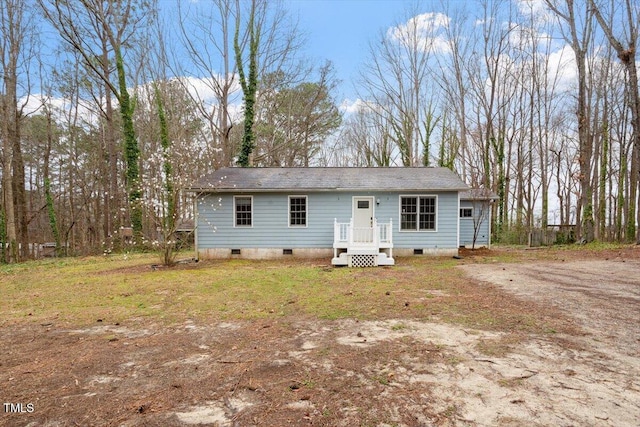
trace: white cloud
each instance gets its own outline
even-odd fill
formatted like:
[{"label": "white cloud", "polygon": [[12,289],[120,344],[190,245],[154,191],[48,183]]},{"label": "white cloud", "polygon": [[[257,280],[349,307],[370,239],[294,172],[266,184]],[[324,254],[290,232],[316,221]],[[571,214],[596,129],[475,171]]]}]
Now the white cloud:
[{"label": "white cloud", "polygon": [[555,14],[551,11],[547,5],[546,0],[514,0],[519,13],[521,15],[531,22],[535,23],[537,25],[545,25],[556,20],[557,18]]},{"label": "white cloud", "polygon": [[[201,78],[195,77],[180,77],[182,84],[186,87],[193,99],[199,100],[207,110],[211,110],[219,104],[219,99],[216,88],[225,84],[225,79],[220,75],[213,77],[205,77]],[[228,80],[232,82],[229,91],[229,102],[228,111],[233,121],[237,121],[241,120],[243,116],[242,92],[238,77],[229,75]]]},{"label": "white cloud", "polygon": [[[26,115],[34,115],[45,114],[44,105],[48,105],[52,112],[52,116],[56,122],[65,123],[69,120],[67,116],[73,107],[71,102],[67,99],[58,97],[52,98],[46,96],[42,94],[34,94],[19,100],[19,105],[24,105],[23,112]],[[94,107],[92,107],[90,102],[81,100],[78,106],[78,116],[81,121],[78,125],[89,124],[97,124],[99,116]]]},{"label": "white cloud", "polygon": [[[23,98],[19,100],[19,105],[24,105],[24,114],[28,115],[35,114],[43,113],[42,108],[44,100],[40,94],[36,94],[38,95],[33,95],[27,98]],[[61,103],[61,99],[60,101],[57,103]]]},{"label": "white cloud", "polygon": [[515,2],[519,12],[526,16],[543,17],[548,15],[548,9],[545,0],[516,0]]},{"label": "white cloud", "polygon": [[551,53],[548,58],[550,77],[552,79],[557,69],[557,78],[558,88],[562,90],[568,90],[575,86],[578,80],[577,67],[575,59],[575,55],[572,49],[569,45],[565,45],[560,49]]},{"label": "white cloud", "polygon": [[[220,75],[213,77],[205,77],[201,78],[193,77],[181,77],[180,79],[184,85],[193,97],[203,102],[207,105],[217,104],[218,97],[217,95],[216,88],[219,84],[221,86],[225,84],[225,78]],[[232,83],[229,92],[231,97],[241,96],[241,88],[237,78],[233,76],[229,76],[228,79],[232,79]]]},{"label": "white cloud", "polygon": [[442,31],[449,27],[450,18],[442,13],[429,12],[417,15],[406,22],[397,26],[389,28],[387,32],[387,37],[391,40],[409,47],[416,46],[421,49],[426,51],[441,52],[449,52],[449,45]]},{"label": "white cloud", "polygon": [[[67,120],[66,116],[73,107],[72,102],[67,99],[58,97],[54,98],[49,98],[42,94],[34,94],[20,100],[21,105],[24,105],[24,114],[31,115],[44,114],[43,104],[47,104],[50,108],[56,121],[64,124]],[[218,97],[216,96],[215,85],[216,81],[212,78],[180,77],[180,79],[193,98],[199,100],[206,109],[210,111],[218,105]],[[233,121],[238,121],[243,118],[242,92],[237,78],[235,78],[229,92],[230,96],[228,111]],[[91,100],[79,100],[78,113],[80,120],[84,123],[92,125],[97,125],[100,114]]]},{"label": "white cloud", "polygon": [[357,113],[362,107],[365,103],[360,98],[353,100],[347,98],[343,100],[339,107],[340,111],[346,114],[350,114]]},{"label": "white cloud", "polygon": [[514,23],[510,23],[509,42],[511,46],[517,46],[526,51],[533,52],[541,49],[546,50],[546,47],[551,45],[554,41],[551,35],[536,28],[524,25],[519,25]]},{"label": "white cloud", "polygon": [[375,103],[358,98],[354,100],[350,99],[343,100],[339,107],[340,111],[342,111],[345,115],[349,115],[368,110],[370,111],[379,109]]}]

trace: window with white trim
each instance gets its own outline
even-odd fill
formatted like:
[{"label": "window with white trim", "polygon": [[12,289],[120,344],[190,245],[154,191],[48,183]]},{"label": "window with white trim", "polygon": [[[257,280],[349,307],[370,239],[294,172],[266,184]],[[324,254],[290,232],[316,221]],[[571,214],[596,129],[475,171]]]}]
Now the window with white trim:
[{"label": "window with white trim", "polygon": [[436,231],[436,208],[437,196],[400,196],[400,230],[407,231]]},{"label": "window with white trim", "polygon": [[460,218],[473,218],[473,208],[460,208]]},{"label": "window with white trim", "polygon": [[294,227],[306,227],[307,223],[307,196],[289,196],[289,226]]},{"label": "window with white trim", "polygon": [[252,196],[234,196],[234,216],[235,220],[234,225],[237,227],[252,227]]}]

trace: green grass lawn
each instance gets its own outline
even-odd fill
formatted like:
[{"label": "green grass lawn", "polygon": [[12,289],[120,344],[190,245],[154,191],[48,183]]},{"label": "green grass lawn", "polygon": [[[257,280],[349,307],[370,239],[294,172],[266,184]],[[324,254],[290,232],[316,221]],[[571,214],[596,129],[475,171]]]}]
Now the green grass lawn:
[{"label": "green grass lawn", "polygon": [[[412,257],[397,260],[397,266],[361,269],[329,267],[327,260],[248,261],[244,260],[226,260],[184,264],[169,268],[151,268],[159,261],[156,254],[114,255],[98,257],[53,259],[0,266],[2,297],[0,301],[0,325],[24,322],[55,323],[82,326],[100,321],[116,323],[137,317],[171,325],[188,319],[210,322],[266,318],[375,319],[401,318],[434,319],[483,328],[536,331],[557,330],[537,309],[484,284],[474,282],[454,267],[463,261],[448,258]],[[471,262],[514,262],[534,256],[544,260],[566,254],[566,249],[552,249],[521,255],[508,248],[487,253]]]},{"label": "green grass lawn", "polygon": [[459,273],[446,266],[456,264],[448,259],[423,259],[422,264],[412,260],[394,268],[364,269],[332,268],[324,261],[259,261],[231,260],[182,265],[171,268],[150,268],[158,261],[155,255],[132,255],[37,261],[1,267],[3,297],[0,303],[0,321],[4,323],[27,320],[37,322],[56,321],[74,324],[92,323],[99,319],[117,322],[133,317],[147,317],[172,323],[189,318],[216,320],[251,319],[278,316],[308,316],[331,319],[344,317],[369,318],[393,314],[395,309],[406,309],[404,303],[421,296],[429,300],[429,289],[441,289],[459,278]]}]

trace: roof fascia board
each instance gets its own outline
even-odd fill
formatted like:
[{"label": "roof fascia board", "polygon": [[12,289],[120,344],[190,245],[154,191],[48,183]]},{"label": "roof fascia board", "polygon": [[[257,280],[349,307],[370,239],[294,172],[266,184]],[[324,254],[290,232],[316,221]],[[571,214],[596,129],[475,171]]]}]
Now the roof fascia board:
[{"label": "roof fascia board", "polygon": [[431,192],[455,192],[467,190],[469,187],[445,188],[386,188],[382,189],[364,188],[312,188],[292,187],[290,188],[222,188],[224,189],[188,188],[184,190],[188,192],[205,193],[236,193],[245,192],[262,193],[285,192],[348,192],[360,191],[375,192],[422,192],[426,191]]}]

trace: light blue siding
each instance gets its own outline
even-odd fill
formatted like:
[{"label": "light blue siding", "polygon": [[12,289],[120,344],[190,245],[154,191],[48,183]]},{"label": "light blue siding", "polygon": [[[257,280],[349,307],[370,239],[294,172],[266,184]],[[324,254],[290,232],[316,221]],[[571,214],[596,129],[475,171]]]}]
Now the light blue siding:
[{"label": "light blue siding", "polygon": [[490,233],[491,205],[486,201],[480,201],[460,200],[460,208],[473,208],[473,218],[460,218],[460,245],[471,249],[473,244],[474,230],[474,223],[478,228],[477,236],[476,238],[475,247],[489,247],[490,243]]},{"label": "light blue siding", "polygon": [[[374,205],[374,214],[378,221],[385,223],[392,219],[394,227],[393,232],[394,248],[458,248],[458,192],[397,192],[393,193],[371,192],[337,192],[325,191],[308,193],[301,192],[273,193],[204,194],[199,197],[197,203],[198,212],[197,239],[199,248],[332,248],[334,236],[334,218],[341,222],[349,222],[352,214],[352,197],[357,196],[373,196],[376,201]],[[400,231],[399,211],[400,207],[400,195],[425,195],[437,197],[437,231]],[[234,227],[233,195],[249,195],[253,197],[253,227]],[[289,196],[307,196],[307,227],[290,227],[288,212]]]},{"label": "light blue siding", "polygon": [[[393,242],[395,248],[434,249],[458,248],[457,229],[458,196],[457,192],[437,193],[439,192],[423,192],[417,193],[403,192],[390,195],[387,200],[386,195],[383,199],[389,203],[388,210],[385,205],[384,213],[377,215],[378,219],[386,221],[389,216],[393,216],[394,228]],[[413,195],[436,196],[436,231],[410,231],[400,230],[400,196],[411,196]]]}]

